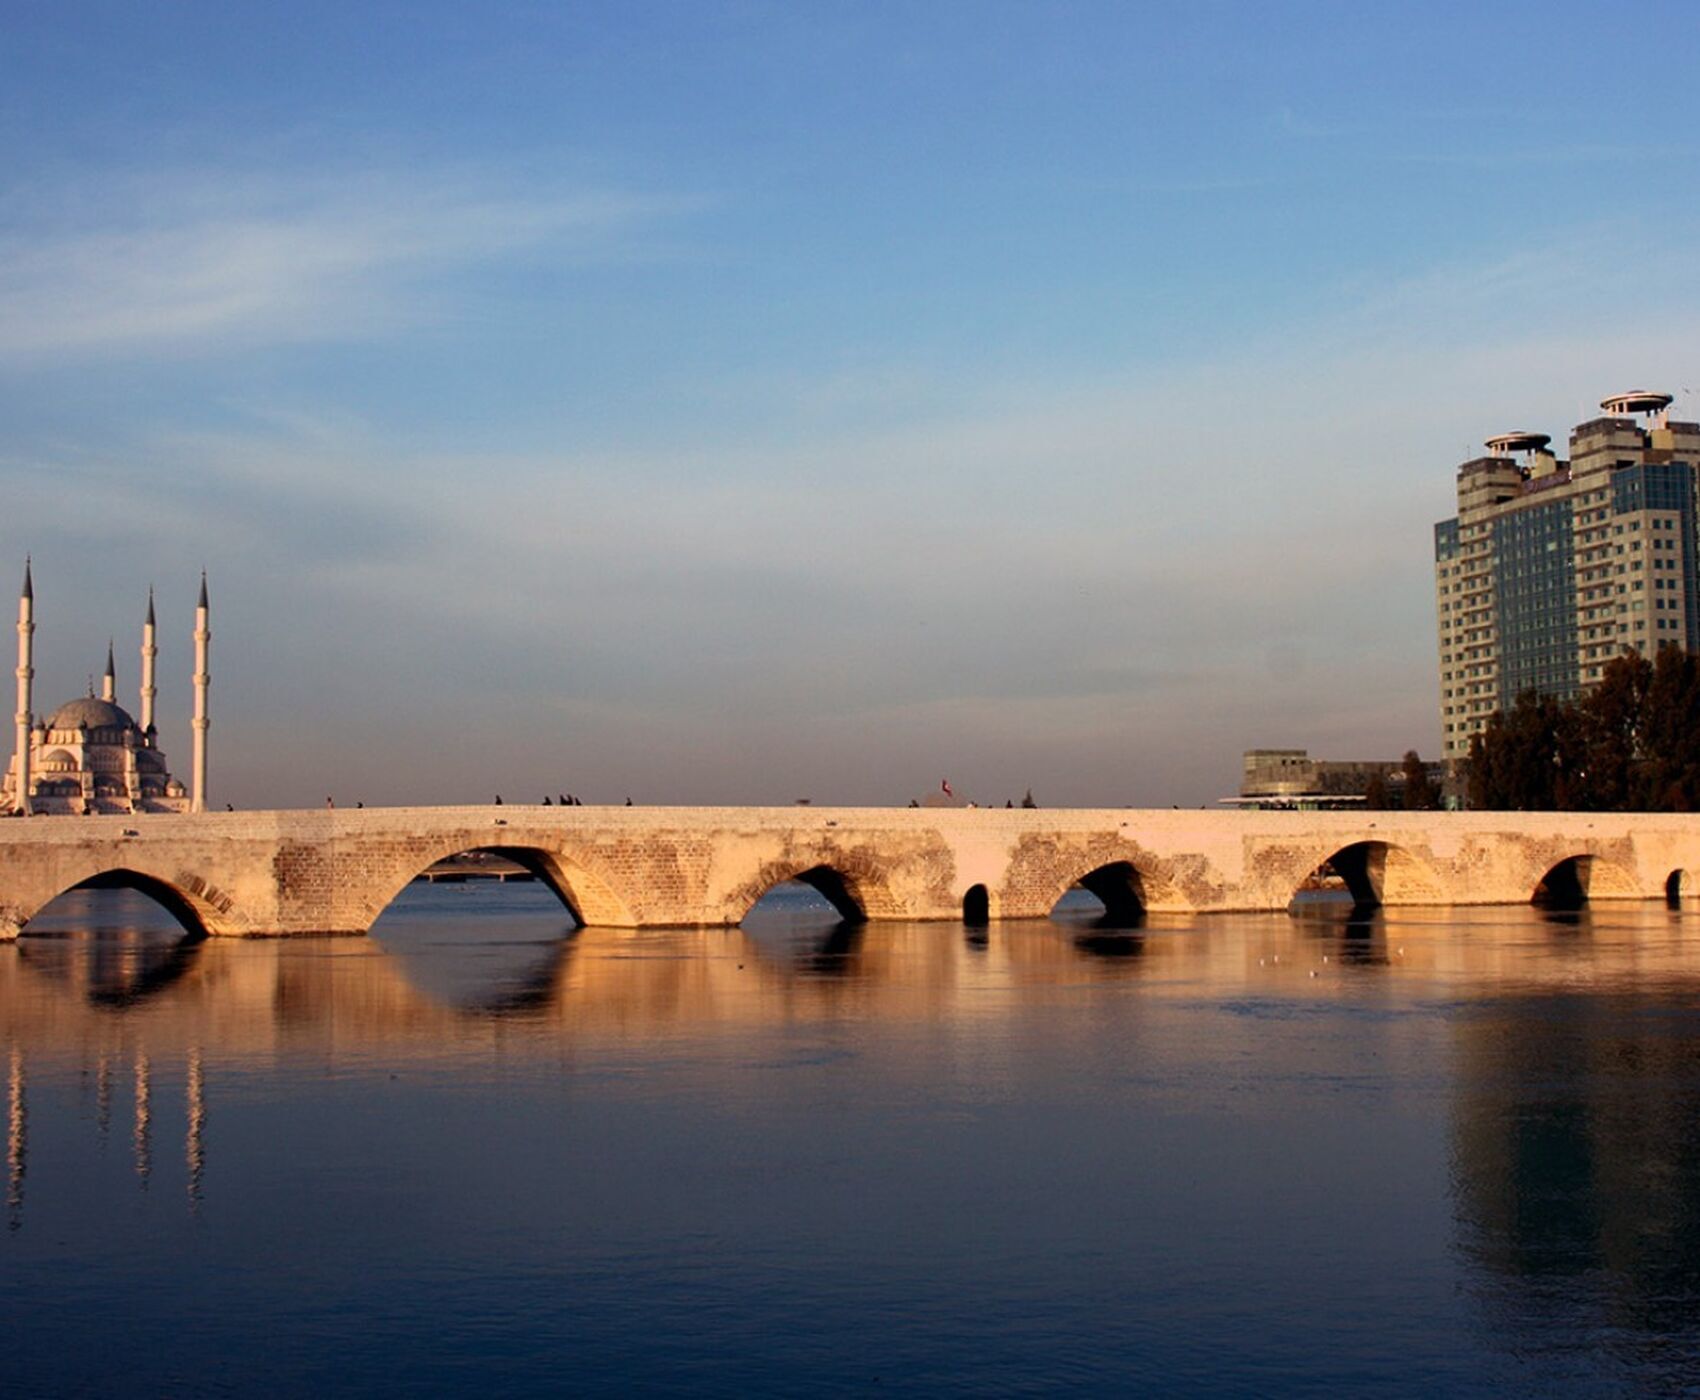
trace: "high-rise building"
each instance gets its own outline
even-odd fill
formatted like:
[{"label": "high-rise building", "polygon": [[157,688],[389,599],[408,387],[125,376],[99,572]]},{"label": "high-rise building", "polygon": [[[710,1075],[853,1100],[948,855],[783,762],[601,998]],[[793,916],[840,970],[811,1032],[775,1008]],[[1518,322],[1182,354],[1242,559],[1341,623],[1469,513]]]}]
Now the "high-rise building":
[{"label": "high-rise building", "polygon": [[1446,759],[1467,757],[1471,739],[1496,709],[1508,708],[1525,689],[1568,698],[1599,679],[1604,664],[1628,649],[1650,656],[1667,642],[1700,651],[1700,537],[1697,533],[1696,485],[1700,475],[1700,424],[1672,420],[1669,394],[1635,391],[1602,400],[1603,414],[1571,430],[1568,461],[1551,453],[1547,434],[1514,431],[1487,439],[1488,453],[1457,468],[1457,515],[1434,526],[1442,732]]}]

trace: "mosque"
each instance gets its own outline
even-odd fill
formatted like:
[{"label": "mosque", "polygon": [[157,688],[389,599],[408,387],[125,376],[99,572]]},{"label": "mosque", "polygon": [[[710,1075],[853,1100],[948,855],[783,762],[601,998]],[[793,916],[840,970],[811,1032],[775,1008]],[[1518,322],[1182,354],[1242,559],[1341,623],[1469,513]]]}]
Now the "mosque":
[{"label": "mosque", "polygon": [[189,787],[170,773],[154,721],[156,629],[152,591],[142,631],[139,719],[116,704],[116,669],[110,644],[101,694],[69,700],[44,719],[32,713],[34,598],[30,564],[26,561],[18,624],[16,746],[0,788],[0,812],[12,815],[51,814],[133,814],[206,810],[209,607],[204,573],[196,612],[192,780]]}]

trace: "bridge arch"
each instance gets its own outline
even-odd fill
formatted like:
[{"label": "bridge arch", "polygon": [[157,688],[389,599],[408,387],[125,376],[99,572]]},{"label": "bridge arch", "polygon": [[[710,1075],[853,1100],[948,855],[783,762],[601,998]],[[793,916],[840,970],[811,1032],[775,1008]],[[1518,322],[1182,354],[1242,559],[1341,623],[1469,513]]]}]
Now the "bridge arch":
[{"label": "bridge arch", "polygon": [[1051,906],[1051,913],[1070,890],[1078,886],[1088,891],[1105,907],[1100,921],[1109,927],[1141,922],[1149,906],[1149,897],[1146,877],[1131,859],[1111,860],[1081,873],[1056,894]]},{"label": "bridge arch", "polygon": [[1700,897],[1700,868],[1684,866],[1671,869],[1663,884],[1663,890],[1667,903],[1673,908],[1677,908]]},{"label": "bridge arch", "polygon": [[1067,832],[1028,832],[1016,841],[998,888],[992,892],[992,909],[999,918],[1050,918],[1058,912],[1057,906],[1076,886],[1085,888],[1103,903],[1107,914],[1127,919],[1147,911],[1182,912],[1195,908],[1193,877],[1201,873],[1204,863],[1188,856],[1175,861],[1159,857],[1142,847],[1130,833]]},{"label": "bridge arch", "polygon": [[1387,905],[1433,905],[1446,903],[1445,893],[1433,869],[1402,846],[1382,840],[1366,839],[1335,848],[1307,866],[1288,905],[1290,910],[1300,907],[1305,887],[1330,875],[1339,879],[1355,908],[1372,909]]},{"label": "bridge arch", "polygon": [[970,928],[984,928],[990,923],[990,896],[987,886],[982,883],[975,883],[964,892],[962,903],[963,923]]},{"label": "bridge arch", "polygon": [[794,863],[769,864],[741,893],[737,902],[735,922],[742,923],[767,894],[776,887],[787,882],[797,882],[812,888],[828,902],[845,924],[862,924],[868,920],[868,897],[864,880],[832,863],[821,862],[800,868]]},{"label": "bridge arch", "polygon": [[488,841],[462,836],[441,839],[422,854],[416,850],[384,877],[366,900],[366,924],[368,929],[415,879],[441,861],[459,855],[486,853],[506,859],[534,876],[556,896],[579,926],[635,927],[637,921],[626,902],[618,896],[603,876],[564,850],[523,842]]},{"label": "bridge arch", "polygon": [[1598,899],[1638,898],[1642,893],[1633,874],[1616,863],[1591,852],[1575,852],[1550,865],[1535,884],[1529,902],[1540,906],[1561,909],[1576,908]]},{"label": "bridge arch", "polygon": [[216,933],[239,932],[229,914],[231,902],[223,893],[197,876],[181,874],[172,879],[126,866],[102,869],[66,884],[36,904],[20,922],[22,932],[28,933],[30,924],[63,895],[76,891],[101,890],[131,890],[148,898],[168,912],[182,927],[187,938],[197,939]]}]

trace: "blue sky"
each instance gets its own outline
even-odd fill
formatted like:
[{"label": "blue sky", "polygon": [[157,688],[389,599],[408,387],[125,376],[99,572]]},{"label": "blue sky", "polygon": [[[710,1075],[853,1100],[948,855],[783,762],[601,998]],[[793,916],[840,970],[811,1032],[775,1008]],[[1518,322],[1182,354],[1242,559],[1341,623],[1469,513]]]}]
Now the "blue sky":
[{"label": "blue sky", "polygon": [[1700,270],[1696,264],[1699,19],[1690,6],[1062,4],[40,5],[0,2],[0,558],[37,557],[39,705],[78,692],[116,633],[127,693],[145,587],[160,587],[164,743],[187,753],[188,608],[203,563],[215,595],[214,796],[244,804],[522,799],[567,789],[600,800],[903,802],[944,777],[982,801],[1197,804],[1233,790],[1241,748],[1293,744],[1342,757],[1438,749],[1427,526],[1450,511],[1452,469],[1489,433],[1524,426],[1560,435],[1622,386],[1700,390]]}]

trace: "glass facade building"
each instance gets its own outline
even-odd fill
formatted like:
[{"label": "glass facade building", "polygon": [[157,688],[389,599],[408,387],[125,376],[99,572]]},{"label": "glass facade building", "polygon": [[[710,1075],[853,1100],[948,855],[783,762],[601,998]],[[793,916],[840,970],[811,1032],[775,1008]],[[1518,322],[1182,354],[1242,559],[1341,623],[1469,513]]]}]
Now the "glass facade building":
[{"label": "glass facade building", "polygon": [[1467,756],[1471,739],[1495,710],[1509,707],[1525,689],[1568,699],[1597,680],[1606,663],[1627,649],[1649,656],[1666,643],[1700,651],[1700,538],[1696,500],[1700,461],[1700,424],[1672,419],[1669,396],[1640,391],[1603,400],[1604,415],[1572,430],[1569,459],[1556,457],[1542,433],[1510,433],[1488,440],[1489,453],[1457,468],[1457,515],[1434,526],[1434,546],[1443,752],[1450,761]]},{"label": "glass facade building", "polygon": [[1498,702],[1502,709],[1527,688],[1569,699],[1579,687],[1575,594],[1575,560],[1572,504],[1568,499],[1545,500],[1491,522],[1492,572],[1499,651]]}]

